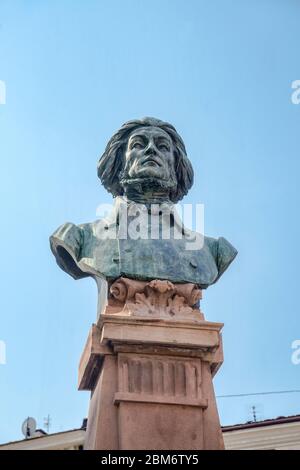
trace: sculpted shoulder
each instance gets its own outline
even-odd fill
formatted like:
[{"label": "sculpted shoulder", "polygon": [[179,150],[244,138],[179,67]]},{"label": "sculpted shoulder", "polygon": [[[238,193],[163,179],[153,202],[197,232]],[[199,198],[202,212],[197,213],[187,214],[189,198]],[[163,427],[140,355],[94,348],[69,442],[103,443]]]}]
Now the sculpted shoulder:
[{"label": "sculpted shoulder", "polygon": [[77,264],[80,258],[84,237],[84,232],[80,226],[67,222],[62,225],[54,232],[50,238],[50,246],[58,265],[75,279],[77,279],[88,276],[88,274],[81,271]]},{"label": "sculpted shoulder", "polygon": [[116,278],[119,274],[118,266],[112,261],[118,256],[118,242],[111,232],[106,230],[107,224],[102,219],[94,222],[77,225],[68,222],[59,227],[50,238],[50,246],[57,263],[61,268],[75,279],[78,279],[89,276],[101,276],[109,278]]},{"label": "sculpted shoulder", "polygon": [[226,270],[237,255],[238,252],[234,246],[227,240],[223,237],[220,237],[217,239],[210,237],[205,237],[205,241],[215,261],[218,271],[218,275],[214,281],[214,284]]}]

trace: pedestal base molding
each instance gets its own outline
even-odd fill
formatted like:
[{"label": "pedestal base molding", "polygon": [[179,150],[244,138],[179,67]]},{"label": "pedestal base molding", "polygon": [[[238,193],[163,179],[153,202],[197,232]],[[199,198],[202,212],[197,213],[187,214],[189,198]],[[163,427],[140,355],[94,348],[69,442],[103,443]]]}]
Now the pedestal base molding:
[{"label": "pedestal base molding", "polygon": [[163,450],[224,449],[223,441],[212,382],[212,378],[222,363],[223,359],[221,333],[222,323],[206,322],[199,309],[200,290],[192,284],[174,285],[168,281],[139,282],[121,278],[110,286],[110,294],[107,305],[97,324],[92,326],[79,366],[79,390],[91,390],[91,397],[85,445],[85,449],[114,450],[150,449]]}]

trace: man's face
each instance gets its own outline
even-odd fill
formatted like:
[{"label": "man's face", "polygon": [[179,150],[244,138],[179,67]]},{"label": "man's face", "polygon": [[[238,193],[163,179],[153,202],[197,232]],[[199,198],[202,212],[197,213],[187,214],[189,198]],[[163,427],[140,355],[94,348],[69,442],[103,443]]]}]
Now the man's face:
[{"label": "man's face", "polygon": [[142,127],[133,132],[129,138],[125,155],[125,168],[126,178],[133,179],[153,178],[165,181],[174,180],[174,148],[172,140],[168,134],[163,130],[157,127]]}]

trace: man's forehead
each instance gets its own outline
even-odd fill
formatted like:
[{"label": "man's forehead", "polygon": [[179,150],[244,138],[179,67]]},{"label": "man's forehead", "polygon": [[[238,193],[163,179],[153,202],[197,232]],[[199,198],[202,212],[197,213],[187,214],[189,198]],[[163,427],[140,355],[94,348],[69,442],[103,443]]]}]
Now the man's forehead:
[{"label": "man's forehead", "polygon": [[172,140],[168,133],[166,132],[162,129],[158,127],[152,126],[144,126],[146,127],[141,127],[137,129],[130,134],[129,139],[131,139],[135,136],[141,135],[146,136],[163,137],[167,139],[167,140],[171,142]]}]

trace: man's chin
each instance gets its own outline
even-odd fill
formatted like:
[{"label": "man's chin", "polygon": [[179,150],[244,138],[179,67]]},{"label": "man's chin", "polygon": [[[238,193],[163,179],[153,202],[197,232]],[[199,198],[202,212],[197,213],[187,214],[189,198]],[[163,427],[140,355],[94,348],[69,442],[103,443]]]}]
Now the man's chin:
[{"label": "man's chin", "polygon": [[163,180],[162,176],[162,172],[160,167],[156,166],[149,166],[146,168],[144,168],[140,170],[135,173],[135,178],[140,179],[149,179],[153,178],[154,179]]},{"label": "man's chin", "polygon": [[156,176],[154,173],[150,175],[148,171],[147,174],[143,175],[140,174],[134,178],[125,178],[121,180],[121,184],[124,188],[125,186],[129,187],[140,186],[144,187],[149,187],[153,189],[170,189],[176,186],[176,184],[172,179],[167,180],[160,178],[162,177]]}]

